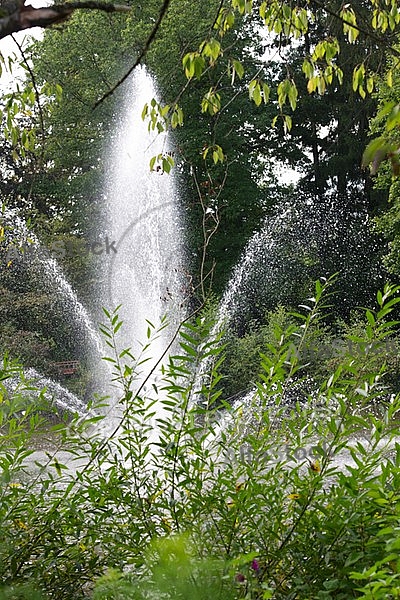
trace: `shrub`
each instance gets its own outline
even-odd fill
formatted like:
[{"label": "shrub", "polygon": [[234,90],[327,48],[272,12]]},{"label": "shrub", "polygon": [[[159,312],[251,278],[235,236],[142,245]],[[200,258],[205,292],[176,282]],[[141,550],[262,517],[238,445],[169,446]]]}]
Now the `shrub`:
[{"label": "shrub", "polygon": [[[151,332],[143,354],[135,360],[128,351],[116,352],[116,340],[121,324],[117,313],[108,313],[103,331],[113,354],[109,359],[121,397],[118,417],[109,433],[100,415],[52,428],[59,442],[37,465],[34,475],[27,463],[27,439],[15,434],[15,424],[8,420],[1,452],[2,484],[0,510],[0,578],[8,590],[27,585],[47,599],[200,599],[204,598],[231,599],[336,599],[366,596],[377,583],[394,594],[399,572],[396,552],[399,526],[400,452],[397,423],[400,400],[394,396],[370,410],[371,400],[381,393],[383,369],[371,369],[370,348],[375,340],[385,341],[397,325],[387,318],[398,301],[397,288],[387,287],[378,297],[378,310],[366,312],[364,352],[344,354],[333,372],[302,403],[285,404],[287,390],[302,373],[301,359],[311,327],[328,303],[330,282],[323,286],[317,281],[314,297],[307,303],[300,332],[295,324],[279,334],[262,356],[260,374],[255,391],[244,406],[211,408],[221,404],[220,373],[222,358],[218,340],[209,339],[210,327],[200,318],[181,327],[182,355],[169,356],[160,382],[149,376],[139,384],[137,376],[157,331]],[[200,385],[195,371],[204,362],[210,369]]]}]

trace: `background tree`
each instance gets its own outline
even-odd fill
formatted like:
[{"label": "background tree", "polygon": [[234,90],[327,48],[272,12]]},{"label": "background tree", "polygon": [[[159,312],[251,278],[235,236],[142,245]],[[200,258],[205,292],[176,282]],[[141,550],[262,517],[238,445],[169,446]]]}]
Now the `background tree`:
[{"label": "background tree", "polygon": [[[33,59],[34,86],[28,82],[24,93],[42,101],[42,109],[33,113],[42,135],[37,135],[35,151],[29,148],[10,172],[10,185],[4,187],[10,204],[18,207],[31,217],[44,240],[55,236],[59,239],[94,235],[101,211],[101,187],[107,167],[102,150],[117,117],[118,103],[123,90],[117,85],[146,51],[146,65],[156,75],[160,92],[160,109],[168,101],[167,120],[174,119],[175,157],[182,186],[182,201],[188,216],[189,233],[188,246],[194,258],[192,267],[205,296],[208,286],[220,293],[247,240],[268,215],[288,199],[292,204],[319,201],[322,213],[333,197],[337,213],[343,213],[340,232],[347,232],[349,220],[365,207],[374,215],[384,198],[372,190],[371,181],[359,166],[369,118],[375,109],[369,93],[375,84],[371,72],[383,70],[385,54],[395,38],[400,18],[395,4],[371,10],[370,3],[360,1],[343,7],[337,2],[304,2],[292,7],[281,3],[209,2],[206,9],[182,0],[162,3],[154,0],[132,8],[128,16],[75,12],[60,30],[47,30],[44,39],[25,52]],[[361,253],[358,240],[339,235],[339,229],[296,256],[290,292],[283,301],[295,304],[309,278],[340,269],[343,261],[348,274],[342,284],[338,306],[346,300],[345,314],[357,303],[364,303],[371,287],[371,268],[379,257],[379,248],[359,229],[364,248]],[[78,268],[70,256],[63,264],[82,298],[90,299],[91,260],[81,260]],[[291,193],[276,178],[273,163],[275,159],[301,171],[302,177]],[[292,243],[283,242],[282,258],[291,264]],[[22,134],[3,140],[12,153]],[[155,40],[149,45],[156,15],[162,15]],[[151,125],[162,125],[162,119],[156,116]],[[294,44],[289,43],[292,36],[299,40]],[[183,115],[185,128],[180,130]],[[264,25],[270,34],[262,33]]]},{"label": "background tree", "polygon": [[[375,187],[379,190],[385,190],[388,195],[388,203],[381,208],[375,220],[377,230],[386,240],[385,254],[383,261],[390,274],[396,278],[400,276],[400,184],[398,179],[392,177],[393,174],[389,164],[385,163],[379,166],[386,152],[390,152],[392,161],[397,161],[397,153],[389,149],[381,153],[373,167],[374,171],[378,171],[375,180]],[[380,78],[378,97],[378,113],[371,123],[371,131],[374,136],[380,134],[382,140],[392,148],[396,148],[400,141],[399,129],[396,125],[398,116],[398,101],[400,97],[400,80],[398,72],[398,58],[393,58],[388,61],[387,72]],[[391,114],[391,120],[385,124],[386,115]]]}]

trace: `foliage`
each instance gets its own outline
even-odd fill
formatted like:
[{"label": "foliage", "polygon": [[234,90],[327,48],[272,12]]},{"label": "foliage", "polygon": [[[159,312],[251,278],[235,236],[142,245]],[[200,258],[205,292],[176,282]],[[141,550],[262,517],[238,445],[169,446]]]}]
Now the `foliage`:
[{"label": "foliage", "polygon": [[[359,311],[353,313],[349,321],[338,319],[315,319],[308,330],[307,339],[298,357],[301,365],[293,382],[293,391],[288,391],[286,399],[289,403],[294,395],[296,399],[305,398],[311,392],[337,368],[347,353],[354,355],[368,353],[368,369],[380,372],[386,367],[386,371],[382,377],[382,384],[387,387],[386,394],[399,392],[400,384],[399,340],[397,335],[380,342],[375,341],[368,350],[365,342],[368,320]],[[262,352],[271,357],[271,349],[275,340],[280,338],[288,327],[292,327],[298,336],[300,334],[302,321],[289,309],[281,306],[273,311],[268,311],[262,324],[255,322],[250,324],[247,332],[241,337],[232,328],[228,329],[224,337],[225,347],[225,359],[221,369],[222,378],[221,382],[222,396],[226,401],[231,402],[247,393],[254,387],[259,375],[259,357]],[[293,343],[291,351],[296,355],[297,349]]]},{"label": "foliage", "polygon": [[227,570],[222,560],[214,559],[197,559],[195,550],[187,535],[175,535],[167,538],[155,539],[149,546],[145,553],[145,563],[149,566],[148,574],[138,579],[135,573],[124,577],[119,571],[110,571],[96,582],[93,599],[98,600],[123,598],[137,600],[152,597],[156,598],[160,597],[177,599],[182,598],[197,600],[206,600],[211,597],[217,600],[232,598],[234,591],[233,579],[226,576]]},{"label": "foliage", "polygon": [[268,348],[279,336],[279,332],[283,332],[290,326],[294,324],[295,320],[285,308],[281,306],[274,311],[267,312],[264,325],[256,323],[249,325],[249,330],[244,336],[239,337],[229,328],[224,338],[226,345],[226,354],[224,362],[221,367],[223,395],[226,400],[231,402],[236,395],[241,395],[251,390],[255,385],[259,375],[260,363],[260,353],[268,353]]},{"label": "foliage", "polygon": [[[388,188],[388,205],[380,211],[375,220],[376,229],[385,239],[387,244],[385,250],[384,263],[389,273],[397,277],[400,273],[399,234],[399,205],[400,191],[398,179],[392,179],[390,169],[382,163],[387,151],[376,149],[376,157],[372,167],[377,174],[375,183],[377,188]],[[392,148],[389,154],[393,163],[397,160],[398,153],[392,150],[399,140],[399,133],[395,121],[391,120],[394,126],[387,129],[388,124],[386,120],[388,112],[395,111],[395,107],[400,91],[400,81],[398,73],[395,67],[395,61],[391,61],[388,66],[391,74],[391,85],[388,85],[387,77],[382,77],[379,82],[378,95],[379,101],[378,112],[371,124],[371,132],[382,136],[374,139],[371,144],[376,144],[376,139],[381,140],[384,134],[386,143]],[[395,169],[395,163],[391,169]]]},{"label": "foliage", "polygon": [[[345,202],[343,215],[369,204],[369,212],[375,212],[383,196],[372,191],[371,180],[360,169],[362,149],[366,142],[368,118],[376,108],[371,94],[378,74],[385,66],[385,53],[397,34],[397,6],[374,9],[359,1],[346,10],[333,1],[323,7],[300,2],[293,9],[279,3],[208,3],[206,7],[181,0],[172,2],[145,60],[157,79],[161,98],[150,100],[144,112],[152,128],[172,127],[175,141],[174,156],[155,157],[158,166],[169,170],[173,161],[182,180],[181,194],[187,217],[195,287],[199,284],[202,300],[210,287],[220,294],[243,247],[273,203],[281,203],[286,192],[273,173],[272,156],[305,174],[295,190],[295,196],[313,194],[324,202],[334,189]],[[9,202],[18,206],[42,226],[50,218],[45,234],[67,236],[85,231],[90,237],[101,214],[101,184],[106,167],[101,151],[111,131],[120,90],[93,110],[96,100],[107,92],[143,47],[161,3],[155,0],[133,8],[127,17],[75,13],[60,30],[46,31],[44,40],[25,49],[26,57],[31,57],[42,114],[31,114],[39,128],[36,151],[20,161],[5,188]],[[89,298],[90,260],[75,279],[83,297]],[[338,256],[334,266],[323,266],[312,278],[338,270]],[[36,96],[29,80],[22,92],[29,98]],[[67,259],[63,263],[69,273],[76,274],[74,261]],[[367,32],[357,23],[372,23]],[[371,247],[374,263],[378,253]],[[363,295],[355,301],[365,302]],[[263,28],[270,32],[266,38]]]},{"label": "foliage", "polygon": [[[375,88],[377,69],[381,69],[382,61],[376,56],[387,51],[397,58],[399,54],[394,44],[399,28],[400,16],[396,2],[390,1],[385,6],[355,2],[350,5],[341,5],[337,2],[324,3],[314,2],[299,2],[294,7],[277,1],[256,3],[233,1],[219,5],[217,14],[205,38],[201,39],[197,49],[194,41],[190,50],[182,54],[183,70],[189,83],[212,77],[213,71],[219,70],[221,62],[225,67],[225,71],[232,84],[243,77],[251,100],[258,106],[263,102],[268,103],[270,96],[275,98],[278,111],[271,122],[273,126],[280,120],[286,133],[291,130],[293,121],[290,113],[296,109],[299,96],[299,84],[294,74],[302,71],[308,93],[323,96],[330,86],[334,88],[342,84],[344,79],[349,80],[352,89],[363,101]],[[294,45],[299,49],[300,63],[294,71],[289,62],[273,80],[272,85],[263,78],[262,68],[257,71],[253,62],[248,73],[242,63],[240,56],[232,56],[229,34],[235,31],[240,32],[238,38],[246,34],[246,26],[250,21],[253,29],[263,25],[278,49],[280,58],[285,57],[285,49],[293,39],[301,42]],[[226,91],[230,87],[226,77],[215,78],[216,83],[204,91],[201,103],[202,112],[213,115],[222,114],[230,104],[229,100],[225,101]],[[153,117],[159,128],[170,125],[176,126],[172,118],[178,108],[182,92],[164,109],[161,105],[159,112],[160,120],[155,113]],[[341,61],[341,52],[346,45],[352,45],[354,50],[350,68],[347,60]],[[389,128],[395,124],[393,111],[387,110]],[[321,22],[330,30],[327,36],[321,27]],[[216,157],[216,162],[224,160],[224,153]],[[181,114],[179,124],[183,123]]]},{"label": "foliage", "polygon": [[81,13],[73,16],[61,31],[48,32],[42,41],[35,44],[26,52],[32,56],[37,81],[62,86],[62,96],[44,123],[45,130],[43,166],[38,174],[33,195],[34,202],[46,197],[46,204],[51,203],[70,227],[63,230],[68,232],[73,228],[90,233],[94,214],[99,214],[98,203],[106,165],[102,163],[101,157],[106,137],[114,119],[114,108],[112,103],[92,110],[98,93],[106,91],[110,82],[110,73],[119,73],[126,59],[121,46],[121,18],[117,17],[110,19],[104,14],[93,14],[89,17]]},{"label": "foliage", "polygon": [[[52,428],[53,445],[40,458],[33,457],[29,439],[36,429],[33,407],[23,419],[6,405],[2,423],[1,462],[1,577],[5,598],[26,597],[26,585],[44,598],[140,599],[145,598],[228,598],[327,598],[370,597],[358,591],[367,577],[367,588],[376,585],[393,592],[398,575],[397,555],[392,554],[398,542],[398,499],[400,454],[396,421],[400,405],[397,395],[371,409],[371,401],[381,393],[381,371],[371,370],[369,349],[374,341],[384,342],[396,326],[389,315],[398,302],[397,289],[388,286],[378,295],[378,310],[366,312],[365,351],[341,356],[338,366],[307,399],[288,406],[284,394],[301,367],[300,356],[310,328],[329,303],[329,285],[318,284],[301,318],[303,326],[277,330],[277,338],[263,355],[257,388],[246,404],[220,412],[211,408],[221,396],[218,387],[222,359],[216,342],[209,339],[210,328],[199,317],[195,323],[186,323],[181,332],[183,354],[171,356],[160,380],[151,383],[151,376],[138,384],[137,370],[142,370],[158,331],[151,331],[142,355],[132,358],[127,350],[108,357],[120,389],[120,410],[109,431],[97,408],[88,419]],[[103,331],[113,354],[121,323],[116,312],[107,313]],[[195,379],[199,364],[207,365],[200,387]],[[11,374],[5,365],[2,379]]]},{"label": "foliage", "polygon": [[[295,44],[283,44],[273,37],[268,41],[267,48],[270,55],[263,69],[262,75],[271,88],[278,78],[284,78],[289,72],[296,89],[296,111],[291,117],[290,135],[283,135],[283,127],[278,120],[274,128],[268,128],[259,144],[259,152],[266,151],[298,171],[303,176],[299,186],[301,190],[310,192],[321,198],[326,194],[337,194],[341,197],[351,197],[353,204],[357,204],[360,196],[369,196],[367,173],[361,171],[362,150],[367,143],[368,119],[375,111],[375,101],[369,94],[362,99],[352,88],[352,73],[367,53],[375,63],[370,67],[382,72],[385,62],[384,50],[373,40],[365,39],[362,43],[352,44],[344,35],[337,21],[322,11],[317,13],[305,36]],[[309,56],[314,48],[316,53],[322,38],[341,51],[335,55],[335,64],[342,74],[341,85],[328,85],[319,93],[311,93],[304,72],[304,56]],[[274,119],[275,106],[270,103],[265,109],[270,120]],[[355,137],[359,144],[353,142]]]}]

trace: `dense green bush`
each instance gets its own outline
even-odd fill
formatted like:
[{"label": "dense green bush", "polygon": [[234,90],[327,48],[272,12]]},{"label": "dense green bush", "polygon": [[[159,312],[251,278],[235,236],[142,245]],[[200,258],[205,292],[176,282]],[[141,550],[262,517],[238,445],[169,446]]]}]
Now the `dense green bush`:
[{"label": "dense green bush", "polygon": [[[220,370],[222,375],[221,386],[223,398],[231,403],[254,388],[260,372],[260,354],[266,353],[270,358],[273,354],[274,344],[288,328],[294,328],[293,334],[298,335],[301,330],[302,316],[280,305],[276,310],[267,312],[264,325],[254,324],[249,327],[249,332],[240,337],[231,329],[224,334],[225,350],[225,360]],[[357,355],[364,355],[368,343],[366,333],[368,322],[363,312],[357,311],[352,314],[349,322],[340,319],[328,324],[321,314],[310,325],[300,352],[293,340],[290,352],[297,354],[302,368],[299,374],[302,380],[305,394],[315,385],[320,385],[339,365],[346,354]],[[393,335],[382,340],[374,340],[368,352],[370,368],[380,371],[385,364],[388,368],[383,380],[395,394],[400,390],[399,338],[394,332]]]},{"label": "dense green bush", "polygon": [[237,336],[233,330],[229,329],[224,336],[224,341],[226,345],[225,359],[220,371],[223,376],[221,383],[224,397],[227,401],[232,401],[239,395],[248,392],[256,383],[260,369],[260,354],[269,350],[267,346],[274,343],[280,330],[284,331],[295,323],[294,317],[283,307],[279,307],[274,311],[268,312],[266,316],[266,324],[260,327],[257,323],[250,324],[248,333],[241,337]]},{"label": "dense green bush", "polygon": [[[163,380],[138,383],[136,374],[151,349],[152,331],[143,355],[135,360],[127,352],[115,353],[116,339],[121,323],[116,313],[109,314],[103,331],[114,354],[108,358],[121,393],[119,416],[105,421],[99,415],[52,428],[53,447],[32,462],[30,439],[38,424],[33,412],[22,422],[8,399],[3,414],[0,454],[1,481],[0,524],[0,598],[15,599],[37,598],[114,600],[123,599],[299,599],[398,598],[399,591],[400,446],[398,442],[399,397],[393,396],[371,408],[371,401],[382,394],[384,367],[377,370],[371,354],[377,342],[383,343],[398,325],[387,318],[398,301],[397,289],[388,287],[378,297],[378,311],[367,311],[363,343],[359,342],[357,353],[343,352],[335,369],[301,402],[286,404],[286,391],[302,373],[302,356],[314,323],[329,302],[329,283],[324,287],[317,282],[314,297],[308,301],[300,330],[296,324],[276,331],[277,337],[262,355],[256,389],[240,407],[226,404],[224,410],[212,408],[221,402],[219,341],[213,341],[203,320],[181,326],[182,356],[171,356],[163,370]],[[206,363],[209,371],[201,386],[195,373]]]}]

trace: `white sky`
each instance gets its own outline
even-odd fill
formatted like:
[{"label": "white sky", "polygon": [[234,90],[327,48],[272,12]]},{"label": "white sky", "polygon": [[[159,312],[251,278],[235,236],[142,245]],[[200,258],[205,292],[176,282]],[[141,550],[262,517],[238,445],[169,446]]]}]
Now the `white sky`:
[{"label": "white sky", "polygon": [[[6,58],[11,55],[15,54],[19,57],[19,50],[11,36],[8,36],[0,41],[0,51],[4,58]],[[12,75],[4,69],[3,70],[0,81],[0,91],[8,90],[17,77],[20,76],[23,71],[22,69],[18,69],[14,67]],[[19,32],[14,35],[18,42],[22,45],[24,38],[29,37],[40,38],[43,34],[43,29],[36,27],[28,30]],[[43,7],[52,3],[48,0],[30,0],[25,4],[37,7]]]}]

